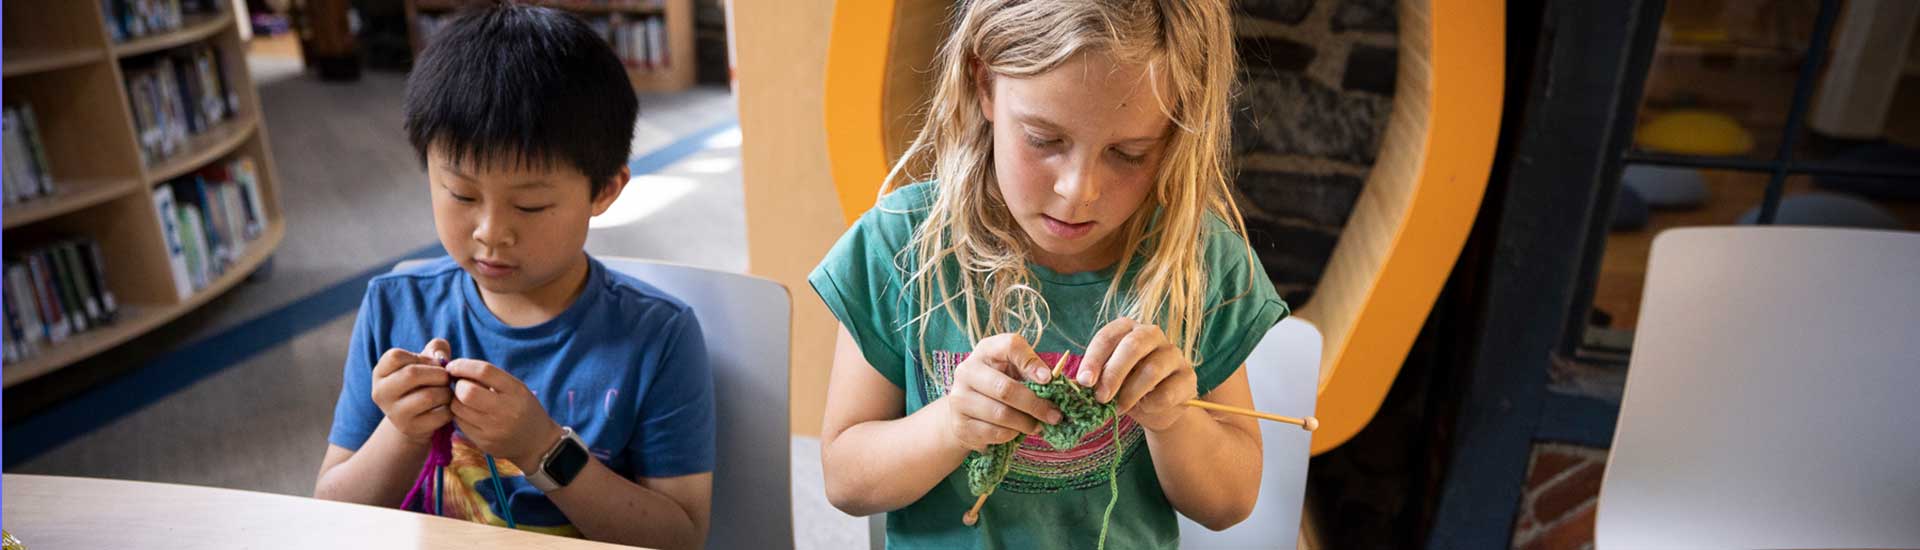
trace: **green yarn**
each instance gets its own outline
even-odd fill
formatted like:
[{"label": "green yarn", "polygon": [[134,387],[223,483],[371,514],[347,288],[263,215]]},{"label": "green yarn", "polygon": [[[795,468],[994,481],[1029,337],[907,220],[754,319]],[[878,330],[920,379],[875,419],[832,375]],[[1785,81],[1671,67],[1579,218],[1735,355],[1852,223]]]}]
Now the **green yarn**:
[{"label": "green yarn", "polygon": [[[1040,436],[1055,450],[1064,451],[1073,448],[1089,433],[1097,430],[1116,416],[1114,404],[1097,402],[1092,391],[1074,384],[1065,376],[1055,376],[1046,384],[1023,382],[1037,396],[1052,402],[1062,413],[1063,421],[1052,425],[1042,424]],[[992,446],[985,452],[973,452],[964,460],[969,488],[974,496],[991,494],[1008,473],[1014,452],[1024,438],[1017,437],[1010,441]],[[1114,508],[1118,498],[1117,473],[1122,453],[1115,451],[1110,459],[1109,472],[1110,501],[1104,513],[1098,546],[1103,549]]]}]

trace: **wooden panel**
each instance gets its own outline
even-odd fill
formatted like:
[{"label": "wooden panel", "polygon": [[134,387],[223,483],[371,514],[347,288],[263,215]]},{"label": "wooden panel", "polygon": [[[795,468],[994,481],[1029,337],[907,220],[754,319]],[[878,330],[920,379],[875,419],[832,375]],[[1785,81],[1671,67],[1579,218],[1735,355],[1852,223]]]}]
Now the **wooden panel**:
[{"label": "wooden panel", "polygon": [[185,16],[183,23],[178,29],[163,33],[136,38],[113,46],[114,55],[124,58],[201,41],[221,31],[234,26],[234,20],[231,12],[223,11],[215,14],[198,14]]},{"label": "wooden panel", "polygon": [[836,324],[804,278],[846,227],[833,185],[827,152],[823,96],[828,32],[834,12],[834,0],[796,0],[764,3],[733,13],[738,100],[741,130],[745,138],[741,149],[748,236],[750,272],[785,284],[794,295],[791,373],[792,425],[795,434],[818,435],[823,411]]},{"label": "wooden panel", "polygon": [[76,179],[139,179],[139,159],[132,127],[125,105],[125,98],[113,62],[100,62],[61,70],[5,79],[4,94],[9,102],[26,101],[33,109],[52,174],[57,181]]},{"label": "wooden panel", "polygon": [[[57,0],[16,0],[6,3],[4,11],[4,33],[0,35],[0,49],[5,49],[6,63],[12,65],[19,54],[24,59],[34,59],[63,52],[83,51],[105,53],[108,39],[97,1]],[[9,66],[6,75],[14,76],[13,68]]]},{"label": "wooden panel", "polygon": [[1381,152],[1312,301],[1297,313],[1322,328],[1325,340],[1321,386],[1316,415],[1323,422],[1313,437],[1312,453],[1319,454],[1351,439],[1376,413],[1466,240],[1485,189],[1497,138],[1503,89],[1504,2],[1461,2],[1437,10],[1426,0],[1402,0],[1399,4],[1400,55],[1394,106]]},{"label": "wooden panel", "polygon": [[187,144],[179,153],[159,160],[147,169],[146,181],[157,184],[192,172],[229,153],[251,136],[258,121],[252,113],[243,112],[201,133],[189,137]]},{"label": "wooden panel", "polygon": [[56,183],[55,193],[18,204],[6,205],[4,213],[4,226],[9,229],[83,209],[131,193],[147,189],[138,179],[77,179],[61,180]]}]

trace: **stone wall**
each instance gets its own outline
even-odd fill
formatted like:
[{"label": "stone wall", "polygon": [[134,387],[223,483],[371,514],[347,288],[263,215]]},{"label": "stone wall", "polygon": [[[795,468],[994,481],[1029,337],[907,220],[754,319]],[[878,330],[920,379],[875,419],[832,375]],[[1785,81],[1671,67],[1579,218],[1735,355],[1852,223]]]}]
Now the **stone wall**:
[{"label": "stone wall", "polygon": [[1290,305],[1299,308],[1310,298],[1376,158],[1391,109],[1397,66],[1397,18],[1394,0],[1239,0],[1236,4],[1237,47],[1243,67],[1243,84],[1235,97],[1233,150],[1240,170],[1236,183],[1250,238],[1271,279]]}]

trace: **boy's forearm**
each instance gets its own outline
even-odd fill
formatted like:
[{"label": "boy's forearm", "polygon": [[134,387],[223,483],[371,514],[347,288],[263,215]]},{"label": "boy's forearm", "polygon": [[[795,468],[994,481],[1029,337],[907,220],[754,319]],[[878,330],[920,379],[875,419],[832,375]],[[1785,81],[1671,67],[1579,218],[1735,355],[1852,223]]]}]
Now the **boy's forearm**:
[{"label": "boy's forearm", "polygon": [[1251,434],[1227,420],[1197,408],[1183,407],[1185,418],[1163,431],[1146,430],[1146,438],[1153,457],[1154,468],[1164,492],[1175,509],[1205,526],[1218,530],[1239,522],[1249,514],[1258,495],[1262,464],[1262,451],[1256,431]]},{"label": "boy's forearm", "polygon": [[704,522],[696,523],[693,514],[665,494],[652,490],[620,475],[597,460],[590,461],[567,486],[546,494],[581,533],[592,540],[667,550],[700,547],[705,543],[706,530]]},{"label": "boy's forearm", "polygon": [[865,422],[849,427],[823,446],[822,457],[829,500],[838,508],[851,515],[867,515],[901,508],[919,499],[958,468],[969,452],[948,436],[948,430],[941,426],[948,402],[943,397],[910,415],[894,420]]},{"label": "boy's forearm", "polygon": [[387,507],[397,507],[411,487],[426,456],[427,446],[409,440],[389,422],[384,419],[360,449],[345,461],[322,473],[316,486],[315,497],[325,499]]}]

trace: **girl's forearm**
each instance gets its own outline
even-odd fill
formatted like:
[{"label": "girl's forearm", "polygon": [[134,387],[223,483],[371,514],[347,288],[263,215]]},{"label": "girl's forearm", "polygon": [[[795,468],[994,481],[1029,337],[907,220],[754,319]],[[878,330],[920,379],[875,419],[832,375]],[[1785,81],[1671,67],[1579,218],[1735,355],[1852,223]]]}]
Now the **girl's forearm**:
[{"label": "girl's forearm", "polygon": [[952,437],[942,424],[950,413],[947,398],[941,398],[908,416],[893,420],[863,422],[849,427],[822,443],[822,459],[828,497],[835,507],[851,515],[865,515],[899,509],[919,499],[958,468],[969,452]]},{"label": "girl's forearm", "polygon": [[1152,455],[1154,467],[1164,493],[1176,510],[1206,527],[1217,530],[1224,529],[1238,523],[1249,515],[1258,496],[1262,472],[1262,449],[1257,425],[1253,426],[1251,433],[1232,419],[1191,407],[1182,407],[1183,418],[1165,430],[1147,430],[1146,438]]}]

